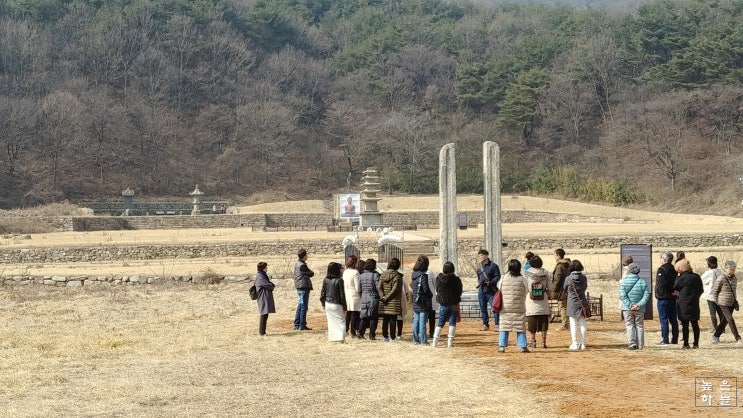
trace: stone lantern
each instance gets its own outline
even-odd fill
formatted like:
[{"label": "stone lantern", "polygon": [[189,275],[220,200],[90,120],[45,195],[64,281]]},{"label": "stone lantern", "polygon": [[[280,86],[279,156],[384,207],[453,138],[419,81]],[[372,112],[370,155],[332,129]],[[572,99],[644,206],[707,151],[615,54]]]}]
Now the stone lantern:
[{"label": "stone lantern", "polygon": [[197,184],[192,192],[189,193],[190,196],[193,196],[193,209],[191,213],[193,215],[200,214],[200,197],[205,194],[203,192],[199,190],[198,184]]},{"label": "stone lantern", "polygon": [[133,189],[127,188],[121,192],[122,198],[123,196],[123,202],[124,212],[127,216],[132,209],[133,211],[133,198],[135,193]]}]

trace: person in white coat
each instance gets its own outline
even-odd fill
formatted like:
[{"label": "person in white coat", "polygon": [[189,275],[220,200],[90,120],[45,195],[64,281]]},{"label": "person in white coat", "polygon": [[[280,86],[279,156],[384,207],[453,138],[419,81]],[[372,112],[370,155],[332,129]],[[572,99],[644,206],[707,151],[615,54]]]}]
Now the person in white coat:
[{"label": "person in white coat", "polygon": [[718,261],[716,256],[710,256],[706,259],[707,269],[701,276],[704,291],[701,297],[702,300],[706,300],[710,315],[713,332],[717,328],[719,321],[723,317],[718,317],[717,310],[717,304],[711,295],[711,291],[715,285],[716,279],[723,277],[723,272],[718,267]]},{"label": "person in white coat", "polygon": [[359,260],[356,255],[350,255],[347,260],[346,267],[343,273],[343,278],[345,297],[347,305],[347,310],[345,316],[346,332],[350,334],[352,338],[356,338],[358,334],[360,321],[360,304],[359,281],[359,272],[363,270],[363,261]]}]

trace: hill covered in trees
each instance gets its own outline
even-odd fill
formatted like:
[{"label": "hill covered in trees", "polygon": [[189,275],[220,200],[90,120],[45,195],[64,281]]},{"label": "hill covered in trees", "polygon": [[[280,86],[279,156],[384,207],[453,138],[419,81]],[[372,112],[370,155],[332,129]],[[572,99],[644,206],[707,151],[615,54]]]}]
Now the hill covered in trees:
[{"label": "hill covered in trees", "polygon": [[357,187],[363,169],[378,166],[385,192],[428,193],[437,191],[438,149],[447,142],[457,143],[459,191],[482,192],[482,142],[492,140],[501,144],[503,192],[549,194],[621,204],[638,202],[730,214],[740,203],[743,55],[743,0],[626,1],[627,8],[577,7],[562,4],[416,0],[111,0],[0,1],[0,208],[69,199],[75,201],[117,197],[125,187],[136,189],[139,196],[184,196],[197,183],[212,196],[231,197],[270,193],[274,196],[308,198]]}]

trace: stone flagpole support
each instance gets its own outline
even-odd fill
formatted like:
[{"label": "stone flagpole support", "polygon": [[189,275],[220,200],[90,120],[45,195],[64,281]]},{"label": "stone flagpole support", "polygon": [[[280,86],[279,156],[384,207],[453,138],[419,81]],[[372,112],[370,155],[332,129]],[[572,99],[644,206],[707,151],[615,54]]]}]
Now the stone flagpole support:
[{"label": "stone flagpole support", "polygon": [[498,143],[487,141],[483,143],[484,208],[484,215],[485,223],[484,240],[485,248],[489,251],[491,260],[497,264],[503,269],[502,250],[501,198],[500,187],[500,152]]},{"label": "stone flagpole support", "polygon": [[455,144],[451,143],[443,146],[440,151],[439,158],[439,184],[440,206],[439,216],[440,234],[439,258],[441,266],[447,261],[453,262],[456,271],[458,272],[457,243],[457,231],[456,218],[457,220],[456,182]]}]

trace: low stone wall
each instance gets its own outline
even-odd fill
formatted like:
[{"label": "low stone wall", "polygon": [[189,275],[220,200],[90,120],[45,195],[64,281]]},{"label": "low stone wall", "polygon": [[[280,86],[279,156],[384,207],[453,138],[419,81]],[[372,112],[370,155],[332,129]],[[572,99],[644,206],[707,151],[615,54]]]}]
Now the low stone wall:
[{"label": "low stone wall", "polygon": [[[168,282],[178,282],[198,284],[207,282],[203,277],[190,275],[184,276],[174,276],[167,278],[156,276],[133,275],[129,276],[63,276],[59,275],[51,276],[20,276],[0,277],[0,285],[44,285],[57,287],[108,286],[131,285],[162,284]],[[251,276],[227,276],[219,278],[219,282],[233,282],[238,283],[253,280]]]},{"label": "low stone wall", "polygon": [[170,215],[148,216],[109,216],[77,217],[71,218],[72,230],[83,231],[120,230],[167,229],[204,228],[238,228],[249,227],[253,228],[322,229],[328,225],[332,225],[332,216],[324,213],[306,213],[300,214],[286,213],[284,214],[263,214],[199,215]]},{"label": "low stone wall", "polygon": [[[226,257],[252,257],[265,254],[295,254],[298,248],[305,248],[310,254],[337,255],[343,254],[343,248],[339,240],[321,239],[307,240],[259,241],[252,241],[229,243],[205,243],[162,245],[117,245],[38,247],[0,249],[0,264],[30,264],[121,261],[130,260],[180,259]],[[743,246],[743,234],[731,234],[727,235],[663,236],[638,235],[634,236],[580,237],[531,239],[521,238],[506,239],[508,248],[518,250],[552,249],[560,247],[567,250],[584,249],[618,248],[622,244],[648,243],[659,249],[667,248],[720,247]],[[474,253],[483,246],[483,240],[479,239],[459,239],[458,250],[459,254]],[[375,240],[362,241],[357,245],[363,255],[377,254],[377,245]]]}]

